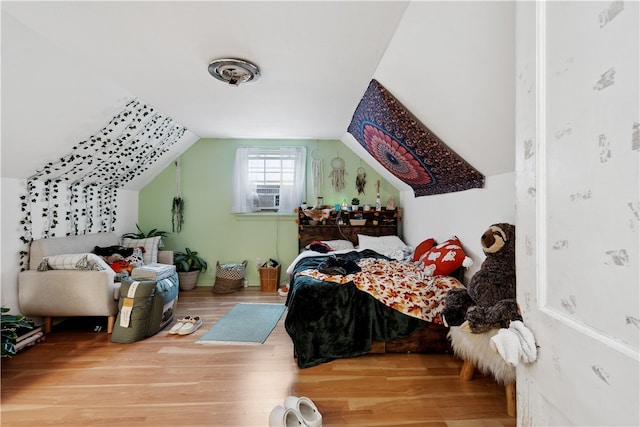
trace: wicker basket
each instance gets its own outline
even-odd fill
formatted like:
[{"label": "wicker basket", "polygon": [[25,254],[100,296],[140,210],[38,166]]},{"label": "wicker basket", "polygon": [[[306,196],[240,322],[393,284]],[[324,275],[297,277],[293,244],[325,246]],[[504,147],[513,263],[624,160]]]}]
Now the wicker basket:
[{"label": "wicker basket", "polygon": [[260,267],[259,270],[260,279],[261,291],[268,292],[276,292],[279,284],[280,278],[280,272],[281,266],[279,265],[275,267]]},{"label": "wicker basket", "polygon": [[212,291],[215,293],[229,293],[237,291],[243,287],[247,262],[245,259],[241,264],[227,264],[221,265],[219,260],[216,265],[216,279]]}]

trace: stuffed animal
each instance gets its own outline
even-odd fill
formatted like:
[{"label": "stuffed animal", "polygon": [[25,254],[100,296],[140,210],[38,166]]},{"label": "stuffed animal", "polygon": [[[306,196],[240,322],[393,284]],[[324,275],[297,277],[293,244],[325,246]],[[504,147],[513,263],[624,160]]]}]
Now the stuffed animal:
[{"label": "stuffed animal", "polygon": [[482,333],[494,328],[508,328],[511,321],[522,320],[516,301],[515,242],[515,225],[499,223],[490,226],[481,237],[481,244],[486,257],[478,271],[473,275],[466,289],[453,289],[448,292],[445,301],[445,307],[442,314],[448,326],[460,326],[463,331],[467,329],[474,333]]},{"label": "stuffed animal", "polygon": [[133,253],[125,258],[125,261],[129,262],[130,265],[134,268],[138,267],[142,267],[144,265],[143,254],[145,252],[144,247],[136,247],[138,248],[133,248]]},{"label": "stuffed animal", "polygon": [[117,273],[123,271],[130,273],[134,267],[140,267],[144,265],[143,259],[144,247],[129,248],[117,245],[106,247],[94,246],[94,253],[102,257],[112,268]]}]

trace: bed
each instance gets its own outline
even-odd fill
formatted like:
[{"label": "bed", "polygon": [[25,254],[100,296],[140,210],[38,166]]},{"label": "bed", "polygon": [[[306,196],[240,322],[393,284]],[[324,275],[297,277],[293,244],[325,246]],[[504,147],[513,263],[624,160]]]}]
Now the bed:
[{"label": "bed", "polygon": [[[447,335],[448,329],[443,324],[440,313],[444,305],[444,297],[449,289],[463,286],[460,280],[460,269],[451,275],[425,276],[423,267],[413,261],[413,249],[406,246],[397,235],[370,235],[365,225],[356,232],[341,234],[344,239],[312,240],[318,238],[318,229],[308,234],[301,225],[299,238],[302,251],[287,269],[291,279],[286,304],[288,308],[284,327],[293,341],[298,367],[305,368],[341,358],[357,356],[372,352],[405,352],[442,353],[451,350]],[[326,267],[336,264],[349,267],[345,273],[332,274]],[[328,227],[330,237],[335,237],[335,226]],[[328,248],[317,247],[317,242],[324,242]],[[313,242],[315,250],[306,250]],[[355,233],[355,238],[344,238]],[[378,227],[373,233],[381,231]]]}]

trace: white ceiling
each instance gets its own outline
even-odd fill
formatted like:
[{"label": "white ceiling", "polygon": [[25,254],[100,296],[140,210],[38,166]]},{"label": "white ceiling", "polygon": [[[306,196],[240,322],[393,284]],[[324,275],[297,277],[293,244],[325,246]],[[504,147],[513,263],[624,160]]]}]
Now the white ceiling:
[{"label": "white ceiling", "polygon": [[[345,133],[351,117],[400,21],[408,3],[404,1],[339,2],[317,1],[275,2],[216,1],[130,2],[21,2],[2,1],[2,177],[25,178],[47,162],[69,152],[72,146],[94,134],[131,99],[137,98],[191,130],[188,145],[200,138],[321,139],[340,139]],[[258,82],[237,87],[224,84],[207,74],[207,66],[212,59],[238,56],[259,65],[262,75]]]},{"label": "white ceiling", "polygon": [[[351,1],[300,0],[296,1],[161,1],[74,1],[62,2],[2,1],[2,80],[1,177],[24,179],[48,163],[68,154],[77,143],[88,140],[130,101],[136,98],[189,129],[185,137],[154,165],[124,187],[133,191],[141,188],[200,138],[285,139],[340,139],[401,191],[410,188],[385,170],[346,131],[353,114],[372,77],[378,80],[431,131],[485,176],[514,172],[515,28],[515,2],[505,1]],[[253,61],[260,67],[262,75],[258,82],[234,88],[208,75],[207,66],[215,58],[236,57]]]}]

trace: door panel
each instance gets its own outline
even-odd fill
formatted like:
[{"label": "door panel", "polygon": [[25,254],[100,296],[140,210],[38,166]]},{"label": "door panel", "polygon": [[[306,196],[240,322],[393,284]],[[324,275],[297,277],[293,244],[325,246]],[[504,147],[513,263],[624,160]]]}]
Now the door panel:
[{"label": "door panel", "polygon": [[639,289],[640,147],[639,75],[639,39],[640,11],[637,2],[519,2],[517,9],[517,145],[516,172],[518,248],[518,298],[526,324],[533,331],[539,346],[539,358],[534,364],[517,367],[518,420],[520,425],[640,425],[639,403],[640,294]]}]

